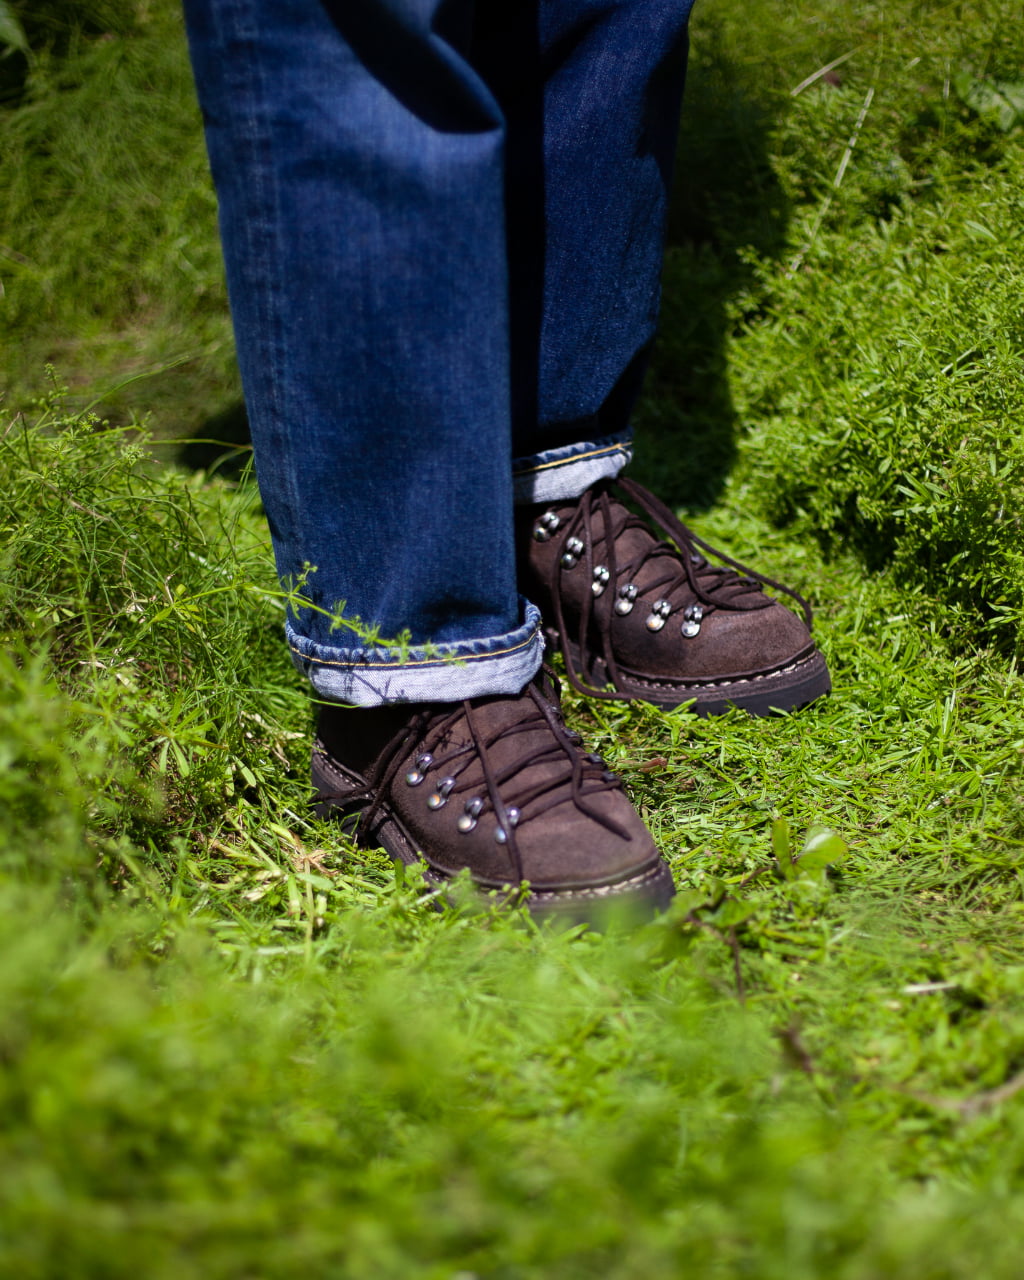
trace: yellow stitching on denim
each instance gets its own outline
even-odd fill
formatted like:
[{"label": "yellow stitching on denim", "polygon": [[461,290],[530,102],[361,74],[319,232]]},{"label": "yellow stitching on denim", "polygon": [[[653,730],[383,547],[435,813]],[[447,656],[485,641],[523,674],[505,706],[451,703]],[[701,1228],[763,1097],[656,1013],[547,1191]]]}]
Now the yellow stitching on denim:
[{"label": "yellow stitching on denim", "polygon": [[529,475],[544,469],[571,464],[580,461],[609,455],[619,452],[628,452],[629,445],[624,444],[616,444],[582,454],[574,455],[544,463],[512,473],[514,477]]},{"label": "yellow stitching on denim", "polygon": [[504,649],[482,654],[463,655],[454,653],[434,659],[419,660],[404,662],[369,662],[329,660],[304,654],[300,649],[289,643],[289,648],[303,660],[324,665],[351,667],[371,667],[377,669],[396,667],[438,666],[450,663],[453,667],[463,663],[511,654],[534,643],[541,635],[538,627],[524,641]]}]

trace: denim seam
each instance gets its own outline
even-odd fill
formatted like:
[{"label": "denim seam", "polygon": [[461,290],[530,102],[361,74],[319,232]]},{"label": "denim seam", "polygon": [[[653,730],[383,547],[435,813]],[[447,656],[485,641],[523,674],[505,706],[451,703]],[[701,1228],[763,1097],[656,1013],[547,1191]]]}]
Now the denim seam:
[{"label": "denim seam", "polygon": [[421,666],[458,665],[471,662],[487,660],[511,654],[536,643],[539,632],[537,627],[525,640],[509,647],[484,653],[463,655],[453,652],[431,659],[385,662],[355,658],[342,661],[321,658],[305,653],[294,645],[289,643],[290,650],[304,661],[324,665],[344,667],[369,666],[382,669],[393,668],[405,668]]},{"label": "denim seam", "polygon": [[[227,9],[230,37],[249,45],[250,55],[244,67],[228,57],[225,84],[233,87],[240,104],[237,139],[242,149],[249,148],[252,156],[252,218],[243,220],[243,232],[249,239],[251,261],[260,263],[267,292],[266,298],[261,300],[259,288],[251,289],[254,308],[259,314],[258,326],[267,334],[266,353],[271,372],[268,380],[268,416],[276,432],[287,419],[286,408],[289,392],[285,375],[287,340],[282,328],[280,299],[285,291],[280,266],[284,259],[279,243],[282,224],[280,197],[273,162],[274,144],[265,106],[268,101],[267,76],[263,55],[256,37],[259,27],[253,0],[235,0]],[[298,494],[292,491],[290,498],[297,502]]]},{"label": "denim seam", "polygon": [[621,442],[584,453],[570,455],[513,472],[513,476],[525,476],[544,470],[623,452],[627,450],[627,444]]}]

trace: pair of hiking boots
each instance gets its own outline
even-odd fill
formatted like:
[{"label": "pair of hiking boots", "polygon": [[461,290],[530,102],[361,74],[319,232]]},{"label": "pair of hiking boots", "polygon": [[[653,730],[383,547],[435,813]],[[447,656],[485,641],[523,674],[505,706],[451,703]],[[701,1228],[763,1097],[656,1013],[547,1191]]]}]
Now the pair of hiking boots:
[{"label": "pair of hiking boots", "polygon": [[[427,880],[440,888],[466,868],[479,888],[525,899],[533,915],[596,921],[617,907],[643,914],[666,907],[674,892],[671,874],[616,774],[563,722],[557,679],[544,669],[519,695],[476,698],[458,704],[392,705],[369,709],[322,706],[311,760],[316,812],[345,819],[363,845],[381,846],[402,863],[425,862]],[[792,710],[830,691],[828,670],[810,635],[810,608],[796,593],[715,551],[679,522],[667,507],[634,482],[602,481],[576,500],[524,509],[519,530],[523,592],[541,608],[549,641],[563,653],[570,684],[593,697],[647,701],[668,709],[685,703],[702,716],[736,706],[758,716]],[[765,593],[766,585],[791,597],[800,616]]]}]

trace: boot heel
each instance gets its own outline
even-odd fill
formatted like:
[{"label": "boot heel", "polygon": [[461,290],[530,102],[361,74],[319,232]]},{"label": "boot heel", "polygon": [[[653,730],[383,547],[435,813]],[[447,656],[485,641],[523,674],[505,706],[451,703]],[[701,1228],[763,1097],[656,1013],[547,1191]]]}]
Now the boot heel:
[{"label": "boot heel", "polygon": [[312,802],[312,811],[316,818],[334,821],[339,824],[343,833],[354,838],[357,833],[360,820],[367,806],[367,800],[362,796],[347,798],[344,793],[337,790],[338,777],[330,772],[314,753],[312,761],[312,784],[315,792]]}]

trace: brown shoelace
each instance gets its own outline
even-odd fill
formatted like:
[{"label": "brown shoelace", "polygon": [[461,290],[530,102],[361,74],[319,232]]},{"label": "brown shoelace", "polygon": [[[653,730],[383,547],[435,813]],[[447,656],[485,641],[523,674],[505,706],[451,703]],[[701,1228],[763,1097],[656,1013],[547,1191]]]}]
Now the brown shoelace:
[{"label": "brown shoelace", "polygon": [[[565,728],[557,712],[534,681],[523,691],[523,715],[489,731],[483,723],[482,706],[494,699],[467,700],[459,704],[434,704],[417,713],[380,754],[364,789],[341,796],[348,807],[353,800],[370,799],[357,828],[358,836],[367,837],[413,748],[419,745],[414,758],[416,770],[429,768],[438,778],[433,797],[446,804],[451,798],[474,793],[461,821],[471,820],[473,826],[490,811],[497,821],[500,841],[505,845],[518,883],[525,879],[515,829],[568,800],[583,814],[624,840],[631,840],[631,835],[610,818],[586,803],[586,797],[621,787],[620,780],[598,755],[582,753],[580,736]],[[504,739],[545,730],[546,742],[532,746],[498,769],[490,758],[495,746]],[[564,769],[552,769],[524,784],[520,776],[537,767],[555,765],[564,761]],[[455,730],[464,718],[469,740],[455,741]],[[557,696],[557,679],[547,668],[543,676]],[[434,753],[448,739],[450,748],[435,758]],[[471,767],[479,759],[480,770]]]},{"label": "brown shoelace", "polygon": [[[685,607],[678,594],[688,588],[704,616],[716,610],[748,611],[769,607],[774,601],[762,593],[765,585],[792,598],[800,608],[809,630],[812,624],[812,609],[798,592],[746,566],[710,545],[682,523],[663,502],[634,481],[622,477],[597,483],[581,495],[575,512],[563,527],[558,551],[559,575],[568,543],[574,538],[582,542],[588,580],[594,581],[595,541],[603,543],[607,578],[599,596],[586,592],[579,622],[580,673],[575,672],[567,657],[566,670],[571,686],[584,695],[614,700],[629,700],[625,695],[599,687],[593,665],[598,657],[603,661],[612,684],[617,688],[622,681],[611,641],[611,628],[621,583],[635,584],[644,567],[660,557],[672,557],[676,563],[635,590],[633,601],[648,597],[667,602],[670,607],[660,615],[666,620]],[[638,529],[650,536],[649,524],[612,498],[615,488],[636,505],[671,541],[655,541],[639,554],[619,564],[615,544],[629,529]],[[569,654],[569,637],[560,590],[552,592],[555,621],[563,653]],[[596,626],[600,652],[588,663],[587,637]],[[594,532],[595,513],[600,513],[603,531],[599,539]],[[723,563],[724,568],[709,562],[708,555]]]}]

